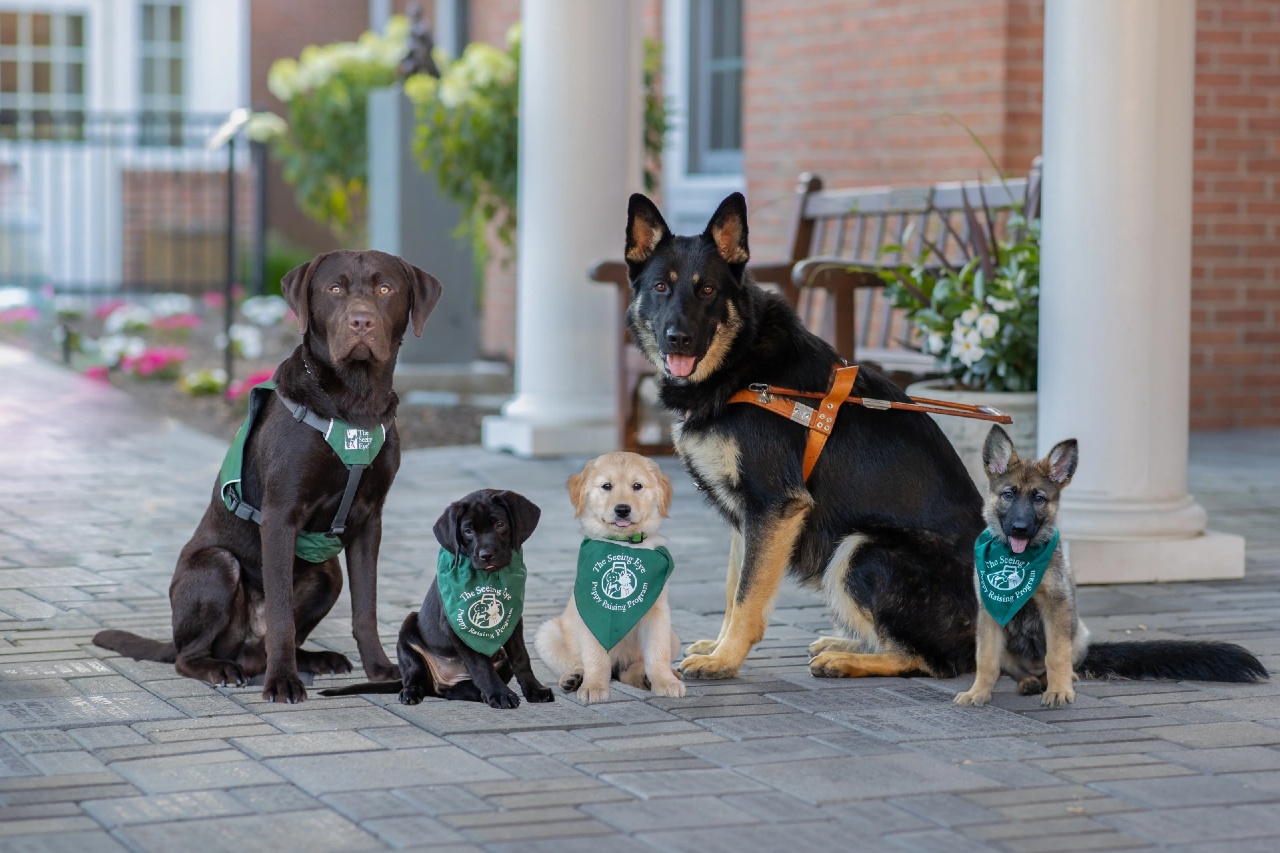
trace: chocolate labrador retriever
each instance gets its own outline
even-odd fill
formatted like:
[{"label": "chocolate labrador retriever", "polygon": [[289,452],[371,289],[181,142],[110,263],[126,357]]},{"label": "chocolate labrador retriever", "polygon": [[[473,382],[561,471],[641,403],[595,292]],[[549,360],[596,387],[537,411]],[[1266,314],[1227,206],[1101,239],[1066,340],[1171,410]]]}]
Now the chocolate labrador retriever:
[{"label": "chocolate labrador retriever", "polygon": [[[401,704],[419,704],[427,695],[453,700],[484,702],[494,708],[518,708],[520,699],[507,685],[513,676],[530,703],[554,702],[553,692],[539,682],[533,672],[523,633],[522,611],[512,609],[507,618],[514,619],[514,627],[506,626],[511,635],[489,656],[471,647],[452,625],[457,615],[445,609],[438,576],[429,589],[419,611],[408,614],[400,630],[397,651],[403,681],[359,684],[321,691],[322,695],[333,696],[398,692]],[[474,569],[473,579],[481,586],[518,563],[522,600],[523,576],[522,545],[532,534],[540,518],[540,509],[525,497],[512,491],[480,489],[451,504],[435,523],[433,530],[446,555],[440,563],[455,563],[453,555],[463,555]]]},{"label": "chocolate labrador retriever", "polygon": [[174,641],[165,643],[114,630],[99,632],[93,643],[133,658],[172,662],[180,674],[218,684],[245,684],[248,678],[264,673],[263,699],[293,703],[307,698],[299,670],[322,674],[351,671],[351,662],[339,653],[302,650],[302,643],[336,601],[343,583],[337,552],[345,550],[351,587],[353,631],[366,676],[379,682],[399,677],[383,650],[376,625],[376,575],[383,503],[400,463],[392,373],[409,319],[417,336],[442,293],[438,280],[395,256],[375,251],[340,251],[323,254],[286,274],[282,292],[299,321],[304,341],[275,371],[275,391],[256,391],[234,470],[225,462],[209,507],[178,559],[170,589]]}]

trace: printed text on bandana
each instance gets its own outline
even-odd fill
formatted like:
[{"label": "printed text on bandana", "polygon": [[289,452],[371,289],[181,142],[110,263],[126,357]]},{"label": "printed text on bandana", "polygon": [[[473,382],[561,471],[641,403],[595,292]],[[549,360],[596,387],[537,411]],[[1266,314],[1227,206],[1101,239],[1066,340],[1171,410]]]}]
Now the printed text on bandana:
[{"label": "printed text on bandana", "polygon": [[502,638],[515,612],[512,606],[513,597],[508,590],[487,586],[483,586],[462,591],[458,596],[460,605],[452,617],[456,630],[490,640]]},{"label": "printed text on bandana", "polygon": [[625,612],[635,606],[643,604],[650,585],[644,577],[646,570],[638,557],[618,552],[598,561],[590,568],[594,574],[592,585],[592,599],[601,607],[614,612]]}]

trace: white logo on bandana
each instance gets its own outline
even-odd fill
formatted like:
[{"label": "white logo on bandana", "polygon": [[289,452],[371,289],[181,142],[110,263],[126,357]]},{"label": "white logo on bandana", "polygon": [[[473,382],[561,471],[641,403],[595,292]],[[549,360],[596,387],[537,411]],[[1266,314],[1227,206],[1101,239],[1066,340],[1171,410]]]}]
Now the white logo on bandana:
[{"label": "white logo on bandana", "polygon": [[610,568],[601,576],[600,587],[605,595],[614,600],[627,600],[634,592],[637,585],[637,580],[635,575],[623,560],[615,560]]},{"label": "white logo on bandana", "polygon": [[355,428],[346,430],[344,449],[349,450],[364,450],[370,447],[372,440],[371,434],[366,430]]},{"label": "white logo on bandana", "polygon": [[495,592],[490,590],[483,593],[480,598],[467,609],[467,620],[477,628],[484,630],[492,629],[502,623],[505,616],[505,608]]}]

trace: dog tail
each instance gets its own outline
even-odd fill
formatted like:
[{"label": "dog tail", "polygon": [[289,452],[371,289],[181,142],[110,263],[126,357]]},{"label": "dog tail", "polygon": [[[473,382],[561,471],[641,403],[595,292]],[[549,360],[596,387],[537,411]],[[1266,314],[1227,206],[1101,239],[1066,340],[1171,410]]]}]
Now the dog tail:
[{"label": "dog tail", "polygon": [[319,691],[320,695],[329,696],[343,696],[367,694],[398,694],[403,688],[402,680],[380,682],[367,682],[335,688],[331,688]]},{"label": "dog tail", "polygon": [[176,661],[177,651],[174,642],[163,642],[143,637],[122,630],[104,630],[95,635],[92,641],[94,645],[117,652],[132,659],[172,663]]},{"label": "dog tail", "polygon": [[1255,656],[1240,646],[1225,642],[1209,641],[1154,640],[1090,644],[1086,657],[1077,670],[1080,677],[1094,679],[1116,678],[1186,680],[1247,683],[1267,678],[1270,674]]}]

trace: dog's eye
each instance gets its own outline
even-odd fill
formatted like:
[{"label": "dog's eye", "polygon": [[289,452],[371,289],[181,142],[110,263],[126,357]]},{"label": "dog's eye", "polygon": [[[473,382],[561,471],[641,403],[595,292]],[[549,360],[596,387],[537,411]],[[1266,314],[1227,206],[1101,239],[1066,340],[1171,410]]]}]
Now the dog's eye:
[{"label": "dog's eye", "polygon": [[711,295],[715,293],[715,289],[712,285],[708,284],[700,288],[700,293],[707,296]]},{"label": "dog's eye", "polygon": [[496,521],[494,524],[494,529],[500,531],[506,529],[506,523],[502,521]]},{"label": "dog's eye", "polygon": [[638,491],[643,488],[642,483],[637,482],[632,485],[633,491]]},{"label": "dog's eye", "polygon": [[462,529],[463,537],[470,538],[474,536],[474,529],[470,527],[467,527]]},{"label": "dog's eye", "polygon": [[334,294],[339,294],[343,291],[341,285],[335,284],[329,288],[330,292]]},{"label": "dog's eye", "polygon": [[1041,494],[1037,494],[1034,498],[1034,502],[1038,505],[1042,505],[1047,502],[1047,498]]},{"label": "dog's eye", "polygon": [[601,488],[606,491],[610,491],[612,488],[612,484],[610,483],[604,483]]},{"label": "dog's eye", "polygon": [[389,294],[392,290],[390,286],[384,283],[380,286],[378,290],[379,294],[384,295]]},{"label": "dog's eye", "polygon": [[1001,492],[1001,498],[1008,500],[1012,500],[1015,495],[1015,491],[1010,488]]},{"label": "dog's eye", "polygon": [[654,285],[654,289],[656,292],[663,293],[667,292],[668,287],[666,283],[662,282],[659,282]]}]

